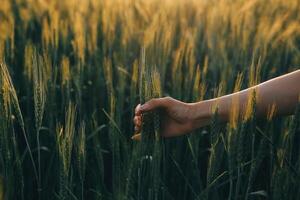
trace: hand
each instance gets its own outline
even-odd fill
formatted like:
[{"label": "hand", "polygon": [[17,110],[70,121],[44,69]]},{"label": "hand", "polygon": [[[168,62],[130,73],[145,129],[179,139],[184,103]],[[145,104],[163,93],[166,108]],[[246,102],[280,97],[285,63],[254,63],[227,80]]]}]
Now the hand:
[{"label": "hand", "polygon": [[[152,111],[158,109],[160,110],[161,122],[161,135],[164,137],[172,137],[182,135],[190,132],[194,130],[195,128],[203,126],[208,124],[208,120],[201,120],[197,119],[198,114],[197,113],[196,104],[191,104],[182,102],[174,99],[170,97],[165,97],[163,98],[159,98],[153,99],[149,101],[142,105],[137,105],[135,112],[134,122],[135,126],[135,131],[138,133],[141,131],[142,119],[142,113]],[[140,140],[140,134],[136,134],[131,138],[135,140]]]}]

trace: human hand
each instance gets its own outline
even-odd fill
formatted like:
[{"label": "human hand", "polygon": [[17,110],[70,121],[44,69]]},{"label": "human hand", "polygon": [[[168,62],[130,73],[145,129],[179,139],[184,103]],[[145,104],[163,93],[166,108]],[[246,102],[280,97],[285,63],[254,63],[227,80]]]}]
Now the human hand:
[{"label": "human hand", "polygon": [[142,105],[137,105],[135,112],[135,116],[133,120],[134,121],[136,134],[131,138],[135,140],[139,140],[141,135],[139,134],[141,130],[142,122],[142,114],[146,112],[152,111],[157,109],[160,111],[161,123],[161,136],[166,137],[172,137],[182,135],[188,133],[192,131],[196,128],[206,125],[209,123],[208,119],[201,119],[199,120],[197,112],[198,106],[195,104],[185,103],[177,100],[170,97],[165,97],[163,98],[156,98],[149,101]]}]

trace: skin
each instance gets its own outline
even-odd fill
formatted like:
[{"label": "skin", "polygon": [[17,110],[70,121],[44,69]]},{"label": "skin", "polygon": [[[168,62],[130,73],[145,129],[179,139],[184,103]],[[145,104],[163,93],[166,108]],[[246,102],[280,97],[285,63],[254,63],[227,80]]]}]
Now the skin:
[{"label": "skin", "polygon": [[142,120],[142,114],[154,110],[159,109],[161,112],[162,121],[161,126],[161,133],[163,137],[173,137],[182,135],[204,126],[209,125],[213,116],[213,111],[217,106],[221,122],[229,122],[233,107],[236,107],[235,111],[240,115],[237,116],[241,117],[245,115],[246,111],[247,103],[252,94],[256,94],[256,103],[257,117],[262,118],[267,117],[270,112],[271,108],[275,106],[275,111],[272,116],[289,115],[293,114],[299,102],[300,88],[300,70],[298,70],[278,77],[241,91],[231,94],[208,100],[192,103],[185,103],[169,97],[159,98],[153,99],[142,105],[139,104],[135,109],[134,121],[136,134],[131,138],[135,140],[140,140],[140,135]]}]

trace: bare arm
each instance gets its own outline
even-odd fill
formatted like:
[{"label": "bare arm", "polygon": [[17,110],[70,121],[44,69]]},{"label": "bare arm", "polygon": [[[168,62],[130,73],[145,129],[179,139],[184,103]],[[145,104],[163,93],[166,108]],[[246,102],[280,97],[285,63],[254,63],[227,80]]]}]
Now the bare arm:
[{"label": "bare arm", "polygon": [[211,111],[213,106],[217,106],[220,115],[223,121],[229,121],[233,106],[237,106],[240,115],[245,115],[246,111],[247,103],[248,102],[252,92],[255,90],[256,96],[256,101],[257,117],[266,117],[270,109],[274,104],[275,108],[275,115],[288,115],[293,113],[297,105],[299,100],[300,88],[300,70],[298,70],[293,72],[270,80],[250,88],[232,94],[209,100],[191,104],[191,105],[195,110],[194,114],[196,117],[196,119],[207,118],[211,118]]},{"label": "bare arm", "polygon": [[[136,133],[141,132],[142,113],[156,109],[160,109],[162,114],[162,120],[161,135],[167,137],[171,137],[180,135],[191,132],[193,130],[210,124],[213,114],[213,108],[217,106],[219,115],[222,121],[227,122],[232,118],[232,114],[236,114],[239,117],[247,116],[247,104],[251,98],[251,94],[256,94],[256,105],[257,117],[266,117],[271,107],[275,107],[274,115],[286,115],[293,114],[299,101],[300,87],[300,70],[298,70],[293,72],[270,80],[250,88],[228,95],[208,100],[195,103],[185,103],[169,97],[153,99],[147,102],[143,105],[138,105],[136,108],[134,120]],[[132,137],[135,139],[139,137]],[[140,136],[138,134],[134,136]]]}]

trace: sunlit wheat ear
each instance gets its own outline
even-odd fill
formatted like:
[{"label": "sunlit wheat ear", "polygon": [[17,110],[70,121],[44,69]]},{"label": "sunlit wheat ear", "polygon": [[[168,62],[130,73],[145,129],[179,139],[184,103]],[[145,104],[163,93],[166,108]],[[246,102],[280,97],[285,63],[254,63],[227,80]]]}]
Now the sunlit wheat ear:
[{"label": "sunlit wheat ear", "polygon": [[152,84],[153,98],[156,98],[161,97],[161,88],[160,75],[158,71],[157,71],[155,67],[151,74]]},{"label": "sunlit wheat ear", "polygon": [[38,175],[36,166],[33,158],[31,149],[25,130],[25,124],[23,118],[23,117],[20,106],[19,107],[19,102],[16,91],[12,82],[8,69],[6,65],[2,63],[0,63],[0,80],[3,82],[1,90],[2,89],[4,105],[6,110],[6,114],[11,112],[7,110],[13,109],[11,110],[13,110],[20,125],[25,141],[33,167],[33,169],[35,176],[36,180],[38,180]]},{"label": "sunlit wheat ear", "polygon": [[33,76],[32,74],[33,80],[33,88],[35,119],[35,124],[37,136],[37,144],[38,152],[37,150],[38,158],[38,167],[39,179],[39,183],[40,185],[41,177],[41,164],[40,143],[40,126],[41,128],[44,113],[45,101],[45,85],[44,83],[45,79],[43,71],[41,71],[45,69],[45,67],[41,65],[43,64],[42,57],[37,54],[36,50],[34,50],[32,57],[32,70]]},{"label": "sunlit wheat ear", "polygon": [[32,74],[33,76],[33,63],[34,49],[33,45],[31,43],[27,43],[29,44],[26,44],[25,48],[24,61],[24,73],[26,77],[29,81],[33,81]]},{"label": "sunlit wheat ear", "polygon": [[[161,97],[161,92],[162,94],[161,87],[160,76],[158,72],[159,71],[153,70],[151,74],[152,82],[152,89],[153,93],[152,94],[153,98],[156,98]],[[160,136],[160,124],[161,120],[160,118],[159,111],[155,110],[153,114],[153,121],[154,129],[155,139],[158,140],[159,140]]]},{"label": "sunlit wheat ear", "polygon": [[84,63],[85,59],[86,38],[85,30],[81,27],[84,27],[84,23],[82,16],[78,13],[76,11],[75,17],[73,23],[74,23],[73,26],[74,30],[73,30],[75,38],[74,39],[72,42],[73,47],[77,55],[79,62]]},{"label": "sunlit wheat ear", "polygon": [[267,114],[267,120],[270,121],[271,121],[276,114],[276,109],[277,111],[276,104],[273,103],[272,105],[268,107]]},{"label": "sunlit wheat ear", "polygon": [[42,42],[44,49],[48,49],[49,45],[51,41],[51,37],[50,26],[48,22],[48,19],[46,18],[44,18],[42,22]]},{"label": "sunlit wheat ear", "polygon": [[[18,121],[23,129],[24,127],[24,122],[23,118],[19,104],[18,98],[13,84],[11,78],[9,74],[8,69],[5,64],[1,64],[1,73],[3,84],[2,88],[5,93],[4,94],[4,101],[7,106],[10,105],[12,105],[13,110],[14,108],[15,113],[17,116]],[[8,109],[8,107],[5,108]]]},{"label": "sunlit wheat ear", "polygon": [[75,131],[76,117],[76,107],[71,103],[70,102],[66,111],[64,126],[61,126],[59,123],[56,128],[56,135],[58,148],[60,167],[60,189],[59,194],[61,199],[66,199],[68,193],[65,187],[69,185],[69,173],[71,162],[71,158],[73,146],[73,140]]},{"label": "sunlit wheat ear", "polygon": [[87,43],[87,47],[89,51],[90,54],[94,53],[97,48],[98,31],[98,27],[99,17],[98,13],[94,12],[90,15],[92,16],[89,18],[88,26],[89,31],[88,34],[89,34]]},{"label": "sunlit wheat ear", "polygon": [[0,61],[1,63],[4,59],[4,49],[5,51],[4,47],[5,49],[4,42],[5,41],[0,40]]},{"label": "sunlit wheat ear", "polygon": [[111,59],[107,58],[104,58],[104,61],[103,68],[106,84],[107,89],[109,94],[112,94],[114,90],[113,85],[113,72],[112,63]]},{"label": "sunlit wheat ear", "polygon": [[[252,118],[255,111],[255,106],[257,99],[258,94],[259,96],[259,91],[255,88],[253,88],[249,93],[247,101],[245,107],[245,112],[243,117],[243,121],[247,121]],[[258,84],[260,79],[261,62],[259,58],[258,63],[256,67],[253,60],[250,69],[249,82],[249,86],[254,86]]]},{"label": "sunlit wheat ear", "polygon": [[193,90],[193,100],[195,101],[200,100],[199,97],[200,99],[201,93],[200,85],[201,79],[201,74],[200,67],[198,64],[195,72],[194,81],[193,88],[192,92]]},{"label": "sunlit wheat ear", "polygon": [[258,84],[259,84],[260,80],[261,66],[262,68],[261,63],[261,58],[258,59],[257,64],[255,64],[254,58],[253,58],[250,68],[249,81],[248,85],[249,87],[254,86]]},{"label": "sunlit wheat ear", "polygon": [[70,103],[67,110],[65,118],[65,125],[63,133],[60,137],[59,142],[60,140],[60,151],[63,157],[64,168],[64,172],[67,173],[69,169],[71,160],[71,156],[73,145],[73,139],[75,131],[76,110],[76,107],[72,104]]},{"label": "sunlit wheat ear", "polygon": [[[1,6],[0,8],[1,16],[0,33],[1,31],[0,38],[0,44],[4,45],[5,42],[8,46],[9,44],[9,50],[11,51],[7,51],[8,55],[6,55],[13,58],[14,54],[14,49],[15,41],[14,43],[15,37],[15,17],[13,14],[13,8],[10,1],[1,1]],[[3,57],[4,59],[4,54]]]},{"label": "sunlit wheat ear", "polygon": [[36,130],[39,130],[42,124],[43,117],[44,113],[46,96],[45,87],[45,82],[44,84],[45,79],[43,70],[45,69],[43,65],[43,61],[41,56],[40,56],[35,52],[33,55],[32,60],[33,76],[32,74],[33,79],[33,83],[34,103],[35,114],[36,126]]},{"label": "sunlit wheat ear", "polygon": [[138,60],[135,60],[133,64],[132,74],[131,79],[131,95],[134,95],[136,92],[137,87],[139,82],[138,83],[139,77],[139,69]]},{"label": "sunlit wheat ear", "polygon": [[70,63],[69,58],[68,58],[64,56],[62,59],[61,64],[61,80],[62,86],[67,86],[67,87],[69,86],[69,82],[71,77],[70,70]]},{"label": "sunlit wheat ear", "polygon": [[56,9],[52,9],[50,14],[50,28],[51,42],[52,46],[57,49],[58,48],[59,36],[59,27],[60,15],[61,13]]},{"label": "sunlit wheat ear", "polygon": [[146,86],[145,75],[145,66],[146,68],[145,63],[146,65],[145,56],[145,50],[146,49],[142,48],[141,53],[139,67],[139,92],[140,100],[140,104],[144,104],[145,102],[145,91],[146,87],[145,84]]},{"label": "sunlit wheat ear", "polygon": [[247,101],[245,107],[245,112],[243,117],[243,121],[247,121],[253,117],[254,108],[256,100],[257,94],[258,91],[254,88],[253,90],[249,91],[249,93]]},{"label": "sunlit wheat ear", "polygon": [[[232,104],[230,114],[230,118],[229,123],[230,121],[230,126],[231,128],[236,129],[238,124],[239,116],[240,118],[239,114],[240,108],[241,108],[239,96],[233,98],[231,104]],[[238,92],[240,90],[243,78],[243,76],[242,74],[238,74],[235,84],[234,88],[234,92]]]},{"label": "sunlit wheat ear", "polygon": [[9,118],[8,113],[10,113],[10,88],[9,84],[5,79],[3,75],[5,74],[1,74],[1,85],[2,83],[1,92],[3,100],[3,103],[4,113],[1,114],[4,114],[7,118],[8,116]]},{"label": "sunlit wheat ear", "polygon": [[46,92],[47,92],[47,86],[49,86],[49,84],[48,84],[51,80],[53,73],[54,70],[53,69],[51,56],[45,51],[44,51],[42,55],[41,54],[42,58],[43,63],[42,61],[43,68],[42,72],[44,79],[44,84]]}]

